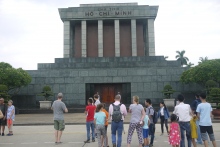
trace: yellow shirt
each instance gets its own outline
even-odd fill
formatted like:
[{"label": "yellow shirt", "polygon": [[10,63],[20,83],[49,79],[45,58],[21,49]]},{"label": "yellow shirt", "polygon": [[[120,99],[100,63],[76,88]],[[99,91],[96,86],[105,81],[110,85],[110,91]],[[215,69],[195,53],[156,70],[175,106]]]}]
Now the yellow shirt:
[{"label": "yellow shirt", "polygon": [[195,116],[191,118],[193,119],[190,120],[191,131],[191,135],[192,139],[194,139],[198,138],[197,129],[196,123],[197,117]]}]

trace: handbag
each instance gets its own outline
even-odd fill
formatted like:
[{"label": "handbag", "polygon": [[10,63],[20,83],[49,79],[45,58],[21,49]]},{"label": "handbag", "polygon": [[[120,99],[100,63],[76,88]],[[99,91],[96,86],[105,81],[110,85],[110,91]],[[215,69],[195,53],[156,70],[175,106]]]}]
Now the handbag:
[{"label": "handbag", "polygon": [[1,120],[4,116],[1,110],[0,111],[0,118]]},{"label": "handbag", "polygon": [[12,124],[12,119],[7,119],[7,124],[9,129]]}]

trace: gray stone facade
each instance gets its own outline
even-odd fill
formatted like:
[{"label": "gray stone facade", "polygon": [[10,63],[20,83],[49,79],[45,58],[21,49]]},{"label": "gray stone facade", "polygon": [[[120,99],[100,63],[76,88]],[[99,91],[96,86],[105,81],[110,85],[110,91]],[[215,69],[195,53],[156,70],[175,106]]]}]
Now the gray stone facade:
[{"label": "gray stone facade", "polygon": [[47,85],[51,86],[55,96],[51,99],[56,99],[56,94],[60,92],[64,93],[65,98],[64,101],[68,106],[77,105],[85,105],[86,99],[86,83],[131,83],[131,90],[130,103],[132,95],[138,95],[142,103],[146,98],[150,98],[155,103],[157,103],[163,99],[163,95],[161,92],[166,84],[170,84],[177,93],[191,90],[191,91],[199,89],[195,86],[192,86],[184,85],[179,82],[179,78],[182,73],[187,68],[182,68],[179,62],[175,61],[166,61],[163,56],[156,56],[154,57],[119,57],[107,58],[103,57],[93,58],[59,58],[55,59],[55,63],[43,64],[38,64],[38,70],[29,70],[28,73],[32,76],[32,80],[31,84],[21,90],[20,95],[28,95],[32,98],[34,103],[43,98],[36,95],[40,93],[43,86]]}]

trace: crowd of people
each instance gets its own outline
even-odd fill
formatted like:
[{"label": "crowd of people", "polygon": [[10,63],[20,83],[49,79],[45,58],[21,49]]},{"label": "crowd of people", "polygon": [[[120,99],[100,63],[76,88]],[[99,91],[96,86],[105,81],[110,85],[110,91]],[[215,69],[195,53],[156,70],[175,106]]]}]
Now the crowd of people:
[{"label": "crowd of people", "polygon": [[[170,113],[164,102],[160,102],[160,108],[157,113],[153,107],[150,99],[145,99],[145,107],[139,103],[139,96],[133,96],[132,101],[133,102],[129,107],[128,111],[127,110],[125,105],[121,103],[121,95],[117,94],[115,97],[115,103],[110,104],[108,112],[106,109],[104,104],[100,102],[100,96],[96,93],[93,98],[89,98],[87,101],[87,105],[85,109],[87,137],[84,143],[90,143],[90,139],[94,143],[97,137],[99,147],[109,147],[107,132],[108,126],[108,122],[111,121],[111,139],[113,147],[121,147],[122,141],[122,135],[124,131],[124,127],[123,122],[128,112],[131,114],[130,122],[127,135],[127,147],[130,147],[134,130],[137,131],[139,147],[152,147],[154,142],[155,132],[155,125],[160,118],[161,130],[161,135],[164,135],[164,124],[167,132],[169,144],[173,147],[185,147],[185,136],[187,139],[187,146],[190,147],[193,145],[195,147],[199,144],[204,144],[205,147],[208,147],[208,136],[214,147],[217,147],[211,121],[212,106],[206,101],[206,94],[202,93],[200,95],[196,95],[196,98],[191,105],[184,103],[184,97],[180,94],[177,98],[178,102],[174,109],[173,113],[170,116]],[[51,109],[53,110],[54,116],[55,142],[57,144],[62,144],[61,139],[62,133],[65,127],[63,112],[68,112],[66,105],[62,102],[63,94],[59,93],[57,96],[57,100],[53,102]],[[9,133],[6,136],[13,136],[13,122],[15,118],[15,108],[12,100],[8,100],[8,104],[4,104],[4,99],[0,97],[0,135],[4,136],[5,127],[7,124]],[[171,123],[168,125],[169,118]]]}]

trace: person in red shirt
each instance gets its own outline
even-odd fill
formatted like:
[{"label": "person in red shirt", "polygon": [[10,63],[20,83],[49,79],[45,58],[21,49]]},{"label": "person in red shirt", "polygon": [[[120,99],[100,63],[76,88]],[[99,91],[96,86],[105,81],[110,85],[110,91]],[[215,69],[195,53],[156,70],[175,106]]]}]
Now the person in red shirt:
[{"label": "person in red shirt", "polygon": [[94,117],[96,106],[92,105],[93,102],[91,98],[89,98],[87,102],[89,104],[86,106],[85,113],[87,115],[86,120],[87,138],[87,140],[83,142],[86,143],[90,143],[90,127],[92,131],[92,142],[95,142],[95,133],[94,129],[95,129],[94,121]]}]

